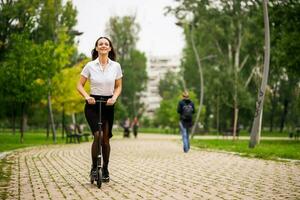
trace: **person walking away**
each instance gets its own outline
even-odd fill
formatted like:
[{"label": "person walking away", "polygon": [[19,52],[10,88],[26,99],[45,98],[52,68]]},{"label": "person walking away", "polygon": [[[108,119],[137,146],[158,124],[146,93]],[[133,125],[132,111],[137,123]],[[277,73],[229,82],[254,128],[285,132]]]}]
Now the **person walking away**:
[{"label": "person walking away", "polygon": [[192,126],[192,118],[195,111],[194,103],[189,99],[189,93],[186,91],[185,90],[182,94],[182,98],[183,97],[181,101],[179,101],[177,108],[177,112],[179,113],[180,117],[179,125],[183,143],[183,150],[186,154],[188,152],[190,148],[189,135],[189,131]]},{"label": "person walking away", "polygon": [[133,121],[132,124],[133,133],[135,138],[137,138],[138,130],[139,126],[139,122],[137,116],[135,116]]},{"label": "person walking away", "polygon": [[[91,175],[96,172],[97,164],[97,148],[99,145],[99,138],[100,136],[98,124],[99,116],[99,103],[95,101],[102,99],[106,100],[106,104],[102,103],[101,111],[103,136],[101,142],[102,146],[103,164],[102,173],[104,182],[109,181],[109,175],[108,166],[110,154],[110,145],[109,141],[112,136],[112,129],[114,117],[114,104],[116,103],[117,99],[121,92],[122,88],[122,72],[120,64],[116,60],[116,55],[111,40],[106,37],[100,37],[96,40],[94,48],[92,51],[92,61],[88,62],[83,69],[79,80],[77,84],[77,89],[81,95],[85,98],[86,102],[84,110],[86,119],[94,137],[91,149],[92,164]],[[90,82],[90,95],[85,91],[84,86],[88,79]]]}]

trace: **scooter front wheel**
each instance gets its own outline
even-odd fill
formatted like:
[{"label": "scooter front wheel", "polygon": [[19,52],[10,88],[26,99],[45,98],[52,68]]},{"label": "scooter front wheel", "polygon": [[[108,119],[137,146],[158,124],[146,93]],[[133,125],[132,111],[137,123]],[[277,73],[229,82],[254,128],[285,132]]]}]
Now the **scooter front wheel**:
[{"label": "scooter front wheel", "polygon": [[97,184],[98,188],[101,188],[102,182],[102,170],[100,170],[102,169],[98,170],[97,179]]}]

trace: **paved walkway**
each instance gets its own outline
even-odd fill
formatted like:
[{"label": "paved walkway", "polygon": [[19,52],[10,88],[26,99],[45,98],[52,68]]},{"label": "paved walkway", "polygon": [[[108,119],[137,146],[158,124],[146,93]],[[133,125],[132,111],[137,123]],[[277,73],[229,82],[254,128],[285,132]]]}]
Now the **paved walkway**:
[{"label": "paved walkway", "polygon": [[22,150],[8,156],[10,160],[14,162],[10,184],[8,190],[8,199],[14,200],[19,199],[23,200],[32,199],[94,199],[113,199],[117,200],[124,199],[168,199],[172,200],[195,199],[271,199],[300,199],[300,165],[295,163],[288,163],[246,158],[240,157],[232,154],[193,150],[187,154],[183,153],[180,141],[174,141],[165,136],[153,135],[140,135],[139,139],[115,139],[110,142],[112,147],[110,167],[111,181],[103,184],[101,189],[89,183],[90,157],[90,143],[33,148]]}]

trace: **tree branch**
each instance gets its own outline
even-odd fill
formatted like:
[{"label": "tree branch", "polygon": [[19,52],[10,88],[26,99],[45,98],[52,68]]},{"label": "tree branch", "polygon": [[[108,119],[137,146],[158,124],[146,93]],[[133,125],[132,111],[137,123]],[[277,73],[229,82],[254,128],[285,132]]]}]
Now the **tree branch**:
[{"label": "tree branch", "polygon": [[238,70],[238,72],[242,70],[246,63],[249,57],[249,55],[247,55],[243,60]]}]

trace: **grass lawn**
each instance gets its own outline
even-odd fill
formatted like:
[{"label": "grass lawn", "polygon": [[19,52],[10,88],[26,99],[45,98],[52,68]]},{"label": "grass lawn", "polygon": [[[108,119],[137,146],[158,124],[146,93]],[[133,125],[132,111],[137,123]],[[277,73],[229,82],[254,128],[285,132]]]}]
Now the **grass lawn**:
[{"label": "grass lawn", "polygon": [[235,152],[239,153],[244,156],[275,160],[279,158],[284,159],[291,159],[300,160],[300,140],[296,141],[297,140],[261,140],[260,144],[253,149],[248,148],[249,140],[234,140],[236,141],[225,139],[227,140],[219,140],[215,139],[209,140],[205,140],[193,139],[191,141],[191,145],[199,148],[206,149],[223,150],[221,151]]},{"label": "grass lawn", "polygon": [[[14,135],[11,133],[0,133],[0,152],[8,151],[20,148],[41,145],[48,145],[53,144],[52,136],[50,135],[48,140],[46,137],[46,133],[27,132],[25,133],[24,134],[24,142],[20,144],[20,135],[21,134],[17,133]],[[57,144],[61,144],[65,143],[65,139],[62,139],[61,135],[59,132],[57,139]]]},{"label": "grass lawn", "polygon": [[7,188],[9,181],[11,172],[12,162],[8,161],[5,158],[0,160],[0,199],[6,199],[7,197]]},{"label": "grass lawn", "polygon": [[[0,132],[0,152],[10,151],[16,149],[34,146],[43,145],[55,145],[52,139],[52,135],[50,134],[48,140],[46,137],[46,133],[40,132],[35,132],[37,131],[33,132],[28,132],[24,133],[24,142],[20,144],[20,135],[21,134],[17,133],[14,135],[10,132]],[[66,142],[66,138],[62,139],[61,132],[57,131],[57,139],[56,144],[65,144]],[[118,138],[122,138],[121,137],[123,133],[122,132],[114,131],[113,133],[114,137],[112,139]],[[85,138],[82,138],[81,142],[85,142]],[[90,135],[89,141],[92,141],[92,137]]]}]

